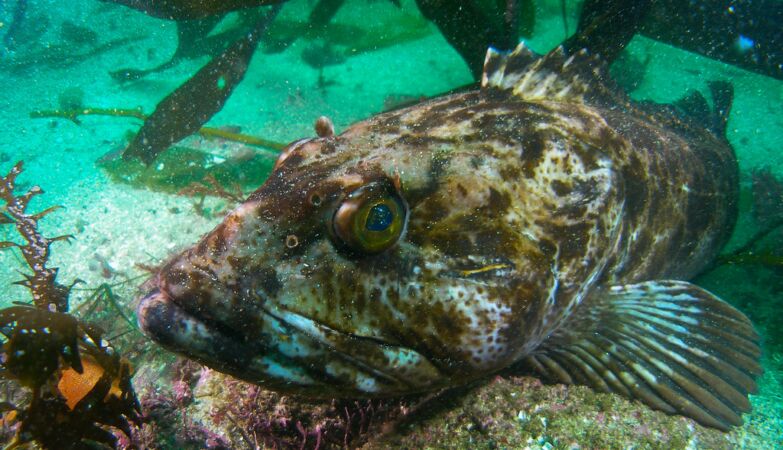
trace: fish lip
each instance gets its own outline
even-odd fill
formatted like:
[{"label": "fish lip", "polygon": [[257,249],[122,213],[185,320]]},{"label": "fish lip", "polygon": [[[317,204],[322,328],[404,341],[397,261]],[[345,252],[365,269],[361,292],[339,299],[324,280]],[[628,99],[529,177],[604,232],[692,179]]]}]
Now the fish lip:
[{"label": "fish lip", "polygon": [[140,299],[137,308],[137,321],[139,328],[162,345],[168,347],[173,345],[177,342],[174,337],[172,324],[184,321],[199,320],[187,311],[169,295],[161,290],[159,287],[155,287]]},{"label": "fish lip", "polygon": [[173,298],[156,286],[140,299],[137,309],[137,322],[142,331],[165,348],[185,355],[207,365],[228,373],[240,373],[245,368],[247,356],[259,351],[258,347],[252,346],[238,334],[227,333],[185,308]]}]

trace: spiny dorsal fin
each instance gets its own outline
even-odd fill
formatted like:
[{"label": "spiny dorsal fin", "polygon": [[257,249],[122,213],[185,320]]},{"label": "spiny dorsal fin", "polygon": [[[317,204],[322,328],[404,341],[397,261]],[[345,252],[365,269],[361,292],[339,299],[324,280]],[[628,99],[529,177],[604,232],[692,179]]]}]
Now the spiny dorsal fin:
[{"label": "spiny dorsal fin", "polygon": [[761,373],[759,339],[750,322],[742,313],[703,289],[684,281],[653,281],[615,287],[592,296],[580,307],[563,327],[548,338],[537,352],[525,361],[543,375],[561,382],[572,384],[585,384],[602,391],[613,392],[637,399],[656,409],[690,417],[704,425],[724,430],[742,423],[741,413],[751,410],[747,395],[756,391],[755,378]]},{"label": "spiny dorsal fin", "polygon": [[512,53],[503,54],[490,47],[487,53],[482,80],[482,89],[497,89],[510,92],[522,100],[531,101],[555,101],[579,103],[614,102],[618,101],[617,94],[606,86],[607,76],[605,66],[597,57],[591,55],[585,50],[578,51],[571,55],[567,55],[562,45],[539,59],[524,43],[520,43]]}]

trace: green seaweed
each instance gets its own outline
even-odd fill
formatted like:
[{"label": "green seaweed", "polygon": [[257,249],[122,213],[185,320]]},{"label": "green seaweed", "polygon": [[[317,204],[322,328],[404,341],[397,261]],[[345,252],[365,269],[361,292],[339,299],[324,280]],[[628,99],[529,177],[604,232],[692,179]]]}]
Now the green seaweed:
[{"label": "green seaweed", "polygon": [[236,183],[244,188],[253,189],[262,184],[271,172],[276,156],[262,153],[245,154],[241,157],[225,158],[199,150],[186,147],[174,146],[159,156],[154,165],[147,166],[137,161],[125,161],[120,158],[104,158],[96,164],[109,175],[112,181],[128,184],[135,187],[176,194],[193,184],[211,177],[226,187]]},{"label": "green seaweed", "polygon": [[[256,188],[266,180],[284,144],[266,139],[220,128],[202,127],[197,131],[200,136],[209,141],[207,147],[219,147],[228,142],[241,144],[233,153],[223,155],[184,146],[174,146],[157,157],[156,164],[148,166],[136,160],[124,161],[118,153],[111,153],[99,159],[95,164],[107,173],[112,181],[150,190],[173,193],[179,193],[186,188],[209,178],[216,180],[221,186],[231,186],[237,184],[242,188],[247,190]],[[82,116],[96,115],[118,117],[128,117],[145,121],[148,116],[139,108],[128,109],[118,108],[101,108],[85,107],[80,109],[35,110],[30,113],[30,118],[63,118],[80,125]],[[249,147],[258,147],[262,151],[255,151]]]}]

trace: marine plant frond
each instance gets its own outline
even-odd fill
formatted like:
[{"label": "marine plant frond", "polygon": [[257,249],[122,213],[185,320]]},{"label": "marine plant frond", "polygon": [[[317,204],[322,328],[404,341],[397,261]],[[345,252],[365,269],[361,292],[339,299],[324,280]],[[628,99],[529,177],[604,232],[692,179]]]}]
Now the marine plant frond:
[{"label": "marine plant frond", "polygon": [[214,196],[219,197],[234,203],[241,203],[244,199],[244,194],[241,188],[238,184],[234,183],[229,187],[225,186],[215,178],[212,174],[207,174],[202,180],[193,183],[178,192],[179,195],[194,197],[199,196]]},{"label": "marine plant frond", "polygon": [[5,342],[0,350],[0,366],[4,378],[14,381],[31,392],[29,403],[23,407],[9,403],[4,408],[14,412],[15,435],[10,448],[34,441],[44,449],[59,448],[66,449],[89,448],[88,441],[115,448],[117,439],[111,428],[117,429],[130,437],[130,422],[139,422],[140,408],[130,381],[132,370],[129,362],[120,356],[102,336],[103,330],[80,321],[71,315],[28,306],[13,306],[0,311],[0,330]]},{"label": "marine plant frond", "polygon": [[[87,317],[95,311],[99,305],[104,305],[108,304],[133,330],[139,330],[136,322],[130,318],[129,314],[126,313],[117,296],[112,289],[112,286],[107,283],[102,283],[96,288],[91,288],[86,290],[92,291],[85,301],[80,305],[79,312],[84,311],[80,317]],[[115,284],[116,285],[124,284],[132,280],[148,276],[146,274]]]},{"label": "marine plant frond", "polygon": [[74,237],[70,235],[64,235],[51,238],[46,237],[38,231],[38,221],[45,216],[56,210],[60,206],[54,206],[47,208],[40,212],[31,214],[27,212],[27,208],[32,198],[44,192],[40,187],[34,186],[20,196],[15,193],[16,179],[23,169],[23,162],[19,161],[5,176],[0,176],[0,198],[5,204],[2,223],[14,225],[25,243],[20,243],[9,241],[0,242],[0,249],[14,247],[18,248],[32,273],[16,283],[29,289],[32,295],[34,304],[41,308],[52,308],[57,311],[67,311],[70,288],[60,284],[55,280],[59,269],[47,267],[51,244],[58,241],[68,241]]},{"label": "marine plant frond", "polygon": [[[80,116],[87,116],[129,117],[145,121],[148,117],[141,108],[107,108],[85,107],[84,108],[68,109],[35,110],[29,113],[31,118],[62,118],[67,119],[77,124],[81,124]],[[205,138],[215,138],[244,144],[256,147],[268,149],[275,151],[280,151],[285,148],[286,144],[256,136],[230,131],[221,128],[209,127],[200,127],[195,133]]]},{"label": "marine plant frond", "polygon": [[196,132],[215,114],[220,111],[234,89],[244,77],[251,59],[260,40],[266,32],[268,25],[273,21],[280,9],[279,4],[270,8],[267,14],[256,22],[248,33],[236,41],[211,60],[184,83],[158,103],[154,112],[149,116],[133,139],[123,152],[123,159],[139,159],[144,165],[150,165],[159,154],[178,141]]},{"label": "marine plant frond", "polygon": [[783,181],[776,177],[772,171],[767,167],[751,171],[751,176],[753,203],[752,208],[753,216],[757,223],[763,228],[769,227],[775,223],[783,221]]},{"label": "marine plant frond", "polygon": [[147,117],[140,107],[131,109],[119,108],[98,108],[84,107],[86,108],[70,109],[36,110],[29,113],[30,118],[64,118],[70,120],[76,124],[81,124],[79,117],[88,115],[120,117],[129,117],[138,119],[144,121]]},{"label": "marine plant frond", "polygon": [[752,209],[753,217],[758,230],[740,246],[733,251],[719,255],[713,265],[707,268],[702,274],[707,273],[725,265],[759,265],[771,267],[783,267],[783,255],[777,247],[768,248],[763,244],[769,236],[783,228],[783,182],[775,176],[768,167],[751,171],[752,193]]},{"label": "marine plant frond", "polygon": [[[68,313],[70,290],[82,280],[74,280],[69,287],[56,282],[58,269],[47,267],[51,242],[72,239],[70,235],[47,238],[38,231],[38,220],[59,208],[55,205],[37,213],[28,213],[27,209],[31,198],[44,192],[37,185],[21,195],[15,194],[16,180],[24,168],[21,160],[4,176],[0,176],[0,197],[5,204],[0,223],[15,226],[24,243],[8,241],[0,242],[0,248],[18,248],[32,273],[23,273],[23,279],[14,283],[26,287],[32,294],[33,306],[20,304],[0,310],[0,377],[29,392],[29,401],[21,405],[8,402],[1,406],[3,426],[13,421],[14,437],[7,448],[15,448],[34,441],[44,449],[94,448],[93,443],[116,448],[117,436],[112,428],[130,436],[130,422],[140,422],[140,407],[130,381],[132,373],[130,363],[119,355],[103,337],[104,332],[99,328],[81,321]],[[111,291],[103,289],[104,296],[111,303],[117,303]],[[121,313],[122,318],[131,323],[127,316]]]}]

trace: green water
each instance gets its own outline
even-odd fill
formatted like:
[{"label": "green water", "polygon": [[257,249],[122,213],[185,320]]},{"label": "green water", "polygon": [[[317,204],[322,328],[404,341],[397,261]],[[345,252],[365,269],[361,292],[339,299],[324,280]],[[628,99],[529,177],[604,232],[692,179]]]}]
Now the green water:
[{"label": "green water", "polygon": [[[90,301],[96,286],[109,285],[125,315],[133,315],[133,302],[146,273],[141,265],[155,266],[189,245],[219,223],[228,205],[225,199],[209,197],[203,200],[175,194],[185,185],[227,161],[236,163],[223,176],[247,172],[242,161],[253,160],[252,176],[262,177],[276,159],[276,151],[223,140],[189,137],[156,163],[144,181],[127,182],[135,174],[99,161],[123,148],[142,122],[133,118],[93,115],[79,117],[79,123],[60,118],[30,118],[31,111],[76,108],[139,108],[146,113],[210,59],[204,55],[182,60],[172,68],[121,84],[108,73],[121,68],[149,68],[165,62],[176,49],[176,25],[114,4],[88,0],[73,2],[30,0],[14,48],[0,52],[0,170],[4,175],[16,161],[23,160],[26,167],[18,182],[20,191],[39,184],[46,193],[32,200],[31,212],[55,205],[64,206],[39,223],[44,236],[73,234],[73,242],[53,244],[50,265],[60,267],[59,281],[83,280],[71,294],[71,307],[89,320],[97,320],[129,355],[137,371],[136,382],[140,396],[155,389],[170,389],[172,356],[157,348],[120,319],[114,305]],[[314,121],[323,114],[331,118],[338,133],[352,123],[404,102],[438,94],[473,81],[467,67],[434,26],[421,17],[413,1],[404,0],[400,9],[386,1],[348,0],[324,31],[308,30],[307,18],[315,1],[293,0],[284,7],[270,33],[299,38],[274,52],[270,43],[261,45],[244,78],[223,109],[206,124],[282,143],[314,135]],[[628,48],[629,56],[647,64],[629,76],[637,86],[631,93],[633,99],[672,102],[694,88],[705,92],[708,80],[730,80],[736,93],[727,134],[737,153],[741,172],[742,200],[739,223],[727,251],[741,247],[760,228],[751,209],[751,172],[765,167],[783,179],[783,82],[636,36]],[[778,265],[747,264],[719,268],[696,281],[744,311],[756,324],[764,343],[763,376],[744,425],[716,441],[686,439],[670,445],[680,448],[738,447],[755,448],[783,447],[783,269]],[[538,1],[535,34],[526,41],[542,54],[565,38],[559,1]],[[200,401],[189,404],[191,420],[211,428],[235,449],[249,446],[230,421],[211,426],[205,411],[229,395],[212,386]],[[26,269],[17,251],[4,250],[0,252],[0,305],[29,300],[29,291],[13,283]],[[517,436],[508,448],[566,448],[573,444],[586,448],[597,445],[592,441],[546,439],[539,435]],[[332,44],[340,56],[319,70],[304,62],[302,54]],[[177,431],[160,426],[160,436],[148,432],[146,445],[174,448],[184,444],[171,436]],[[0,35],[9,31],[16,0],[0,0]],[[762,244],[780,260],[782,234],[778,230]],[[186,156],[204,169],[198,177],[191,171],[182,172]],[[19,240],[10,226],[2,225],[0,240]],[[215,32],[231,29],[237,22],[237,15],[229,15]],[[578,18],[577,4],[570,4],[567,13],[572,29]],[[515,424],[519,411],[505,411],[498,420]],[[480,448],[492,448],[485,434],[470,438]],[[629,431],[625,438],[616,442],[618,448],[633,444],[635,435]],[[602,424],[590,422],[580,425],[599,434]],[[655,447],[655,439],[637,441],[641,447]],[[191,448],[206,448],[206,441],[186,443]],[[247,193],[253,182],[239,180]]]}]

